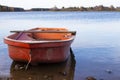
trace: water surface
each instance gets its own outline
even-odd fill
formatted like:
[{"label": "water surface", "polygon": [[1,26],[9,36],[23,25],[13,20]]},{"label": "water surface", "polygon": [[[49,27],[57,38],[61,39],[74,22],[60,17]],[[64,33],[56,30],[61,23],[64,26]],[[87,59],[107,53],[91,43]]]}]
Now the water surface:
[{"label": "water surface", "polygon": [[[53,79],[51,80],[56,80],[56,77],[59,77],[60,80],[84,80],[87,78],[86,77],[90,76],[94,77],[99,80],[101,79],[106,80],[120,80],[120,68],[119,70],[120,64],[120,35],[120,13],[118,12],[1,12],[0,15],[1,16],[0,21],[0,50],[0,78],[4,80],[8,78],[13,78],[16,80],[29,80],[27,79],[40,80],[38,79],[46,80],[49,78]],[[14,70],[14,68],[16,64],[9,58],[7,45],[3,43],[3,37],[8,36],[6,35],[12,34],[8,31],[15,30],[23,30],[32,28],[36,28],[34,27],[64,27],[69,29],[70,30],[77,31],[77,34],[75,39],[72,45],[71,45],[75,59],[74,57],[66,62],[61,64],[47,65],[43,64],[45,65],[40,64],[39,66],[35,67],[32,66],[28,71],[20,70]],[[17,65],[22,65],[21,63],[19,64],[17,62]],[[25,74],[27,75],[22,75]]]}]

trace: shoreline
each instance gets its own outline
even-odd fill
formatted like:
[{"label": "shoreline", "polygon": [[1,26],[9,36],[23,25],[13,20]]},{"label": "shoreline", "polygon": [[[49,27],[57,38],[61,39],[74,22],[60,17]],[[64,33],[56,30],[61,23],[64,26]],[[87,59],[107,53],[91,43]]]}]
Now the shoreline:
[{"label": "shoreline", "polygon": [[96,6],[92,7],[70,7],[64,8],[66,7],[58,8],[56,6],[52,8],[33,8],[26,10],[24,8],[16,7],[12,7],[1,5],[0,6],[0,12],[24,12],[37,11],[56,11],[54,12],[63,11],[82,11],[80,12],[85,11],[89,11],[87,12],[96,11],[118,11],[119,12],[120,11],[120,7],[116,7],[116,8],[112,5],[109,7],[108,7],[101,5]]}]

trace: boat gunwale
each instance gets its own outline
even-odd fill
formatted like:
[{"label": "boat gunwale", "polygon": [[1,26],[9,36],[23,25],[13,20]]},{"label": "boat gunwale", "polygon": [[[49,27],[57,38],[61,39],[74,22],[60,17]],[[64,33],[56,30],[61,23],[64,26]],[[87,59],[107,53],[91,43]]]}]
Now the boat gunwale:
[{"label": "boat gunwale", "polygon": [[42,40],[19,40],[11,39],[7,37],[3,38],[6,40],[15,42],[24,43],[30,44],[39,43],[49,43],[60,42],[64,42],[72,40],[76,37],[73,35],[72,37],[64,40],[44,40],[46,41]]}]

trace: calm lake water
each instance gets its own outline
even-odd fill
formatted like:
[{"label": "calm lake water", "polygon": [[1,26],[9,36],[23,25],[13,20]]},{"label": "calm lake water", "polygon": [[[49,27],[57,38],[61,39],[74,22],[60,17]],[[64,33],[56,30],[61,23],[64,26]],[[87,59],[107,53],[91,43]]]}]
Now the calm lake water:
[{"label": "calm lake water", "polygon": [[[91,76],[97,79],[98,80],[120,80],[120,28],[120,12],[0,12],[0,64],[0,80],[8,80],[8,78],[10,78],[14,80],[86,80],[87,77]],[[20,69],[14,70],[16,66],[17,65],[23,66],[24,65],[20,63],[16,63],[11,60],[8,55],[8,49],[6,44],[4,44],[3,39],[5,36],[9,35],[11,30],[24,30],[32,28],[36,28],[34,27],[64,27],[69,29],[70,30],[77,31],[77,34],[75,39],[72,45],[71,45],[74,57],[71,58],[67,61],[63,63],[57,64],[41,64],[38,66],[31,66],[27,71]],[[22,68],[24,67],[19,67]]]}]

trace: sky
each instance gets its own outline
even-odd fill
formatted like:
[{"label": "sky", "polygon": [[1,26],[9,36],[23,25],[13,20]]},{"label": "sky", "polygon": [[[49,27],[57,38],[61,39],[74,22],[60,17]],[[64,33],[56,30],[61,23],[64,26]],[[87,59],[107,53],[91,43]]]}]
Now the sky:
[{"label": "sky", "polygon": [[92,7],[98,5],[102,5],[110,7],[108,6],[113,5],[115,7],[120,7],[120,0],[0,0],[0,5],[4,5],[14,7],[21,7],[25,9],[36,8],[53,8],[51,7],[57,6],[58,8],[62,8],[63,6],[66,7],[82,7],[80,6],[87,7]]}]

